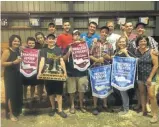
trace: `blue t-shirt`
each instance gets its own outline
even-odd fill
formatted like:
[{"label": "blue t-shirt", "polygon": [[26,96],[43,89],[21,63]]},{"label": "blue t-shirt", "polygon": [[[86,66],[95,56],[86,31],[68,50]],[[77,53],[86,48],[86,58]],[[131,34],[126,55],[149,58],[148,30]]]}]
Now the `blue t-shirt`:
[{"label": "blue t-shirt", "polygon": [[89,48],[91,47],[92,43],[94,38],[97,38],[97,40],[101,38],[100,37],[99,35],[95,33],[90,37],[88,37],[88,33],[83,33],[79,36],[85,40]]}]

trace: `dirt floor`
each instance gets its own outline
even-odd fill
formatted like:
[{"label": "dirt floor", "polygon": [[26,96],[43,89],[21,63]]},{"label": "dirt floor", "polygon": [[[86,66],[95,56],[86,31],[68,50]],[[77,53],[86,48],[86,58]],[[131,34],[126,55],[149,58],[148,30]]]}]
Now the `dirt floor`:
[{"label": "dirt floor", "polygon": [[[78,110],[77,109],[76,114],[71,114],[70,115],[68,106],[63,110],[68,114],[68,118],[64,119],[57,115],[56,113],[54,117],[52,117],[48,116],[48,112],[50,111],[49,104],[45,102],[44,101],[45,105],[42,109],[39,105],[42,105],[36,101],[31,104],[31,103],[25,103],[25,108],[22,115],[20,115],[19,120],[18,122],[13,122],[5,118],[5,112],[3,108],[2,107],[1,114],[1,126],[4,127],[159,127],[159,122],[155,124],[152,124],[148,121],[151,119],[151,115],[145,116],[141,116],[141,114],[137,113],[132,110],[126,115],[124,116],[119,116],[117,112],[117,110],[114,111],[116,112],[103,112],[103,111],[97,116],[92,115],[91,111],[92,107],[90,106],[87,107],[87,112],[83,113]],[[1,103],[4,102],[4,98],[2,98]],[[30,107],[35,107],[37,108],[32,108],[30,111]],[[158,77],[158,85],[159,83],[159,75]],[[4,95],[3,91],[2,92]]]}]

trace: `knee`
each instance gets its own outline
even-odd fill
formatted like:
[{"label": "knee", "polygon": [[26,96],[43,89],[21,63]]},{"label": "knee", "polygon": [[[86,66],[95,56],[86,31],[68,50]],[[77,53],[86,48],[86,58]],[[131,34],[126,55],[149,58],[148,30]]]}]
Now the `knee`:
[{"label": "knee", "polygon": [[150,100],[154,100],[156,98],[155,94],[151,93],[149,93],[149,96]]}]

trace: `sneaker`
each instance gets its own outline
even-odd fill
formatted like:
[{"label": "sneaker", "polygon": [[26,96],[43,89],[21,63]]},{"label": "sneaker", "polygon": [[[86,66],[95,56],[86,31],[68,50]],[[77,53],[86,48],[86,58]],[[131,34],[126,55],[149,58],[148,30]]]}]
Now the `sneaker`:
[{"label": "sneaker", "polygon": [[125,115],[129,112],[126,110],[122,111],[121,111],[117,114],[121,115]]},{"label": "sneaker", "polygon": [[86,113],[86,110],[82,107],[80,107],[80,111],[83,113]]},{"label": "sneaker", "polygon": [[70,108],[70,111],[68,111],[72,114],[75,114],[75,108]]},{"label": "sneaker", "polygon": [[67,114],[63,111],[59,112],[56,113],[61,116],[63,118],[67,118]]},{"label": "sneaker", "polygon": [[153,117],[150,121],[150,123],[155,123],[159,120],[158,119],[157,117]]},{"label": "sneaker", "polygon": [[94,108],[92,112],[93,115],[98,115],[99,113],[98,109],[96,108]]},{"label": "sneaker", "polygon": [[49,116],[54,116],[56,111],[56,109],[52,109],[50,113],[49,111]]}]

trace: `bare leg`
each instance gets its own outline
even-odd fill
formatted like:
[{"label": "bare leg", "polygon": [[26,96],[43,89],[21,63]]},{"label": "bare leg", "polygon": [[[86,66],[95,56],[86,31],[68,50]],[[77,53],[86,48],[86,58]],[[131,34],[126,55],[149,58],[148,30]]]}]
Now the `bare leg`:
[{"label": "bare leg", "polygon": [[8,102],[8,106],[10,114],[10,119],[13,121],[18,121],[17,117],[14,116],[12,110],[11,102],[9,98]]},{"label": "bare leg", "polygon": [[75,93],[70,93],[70,100],[71,108],[74,108],[74,99]]},{"label": "bare leg", "polygon": [[23,86],[24,95],[23,93],[24,99],[27,99],[27,86]]},{"label": "bare leg", "polygon": [[79,95],[80,107],[83,108],[83,104],[84,92],[79,92]]},{"label": "bare leg", "polygon": [[150,101],[152,109],[151,108],[152,112],[153,119],[157,120],[157,118],[158,114],[157,116],[158,109],[157,102],[155,94],[155,85],[150,85],[152,86],[147,86],[149,98],[150,98]]},{"label": "bare leg", "polygon": [[94,108],[97,108],[97,104],[98,98],[93,96],[93,100]]},{"label": "bare leg", "polygon": [[30,90],[31,96],[32,99],[34,96],[35,90],[35,86],[31,86]]},{"label": "bare leg", "polygon": [[104,98],[103,101],[103,107],[107,107],[105,108],[109,107],[107,105],[107,98]]},{"label": "bare leg", "polygon": [[136,89],[137,102],[137,104],[134,109],[136,110],[140,109],[141,103],[141,101],[139,89],[140,88]]},{"label": "bare leg", "polygon": [[51,102],[52,109],[55,109],[55,97],[56,96],[53,95],[49,96],[50,104]]},{"label": "bare leg", "polygon": [[140,94],[141,102],[142,108],[142,112],[145,113],[146,111],[146,92],[145,85],[141,83],[141,84],[138,85],[139,90]]},{"label": "bare leg", "polygon": [[62,95],[56,95],[58,106],[58,112],[62,112]]}]

